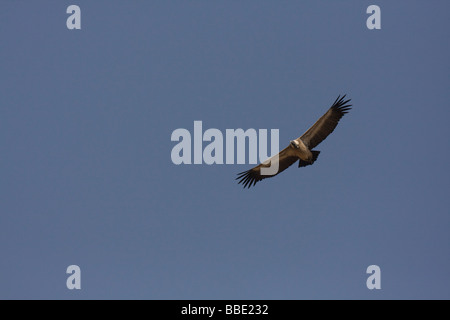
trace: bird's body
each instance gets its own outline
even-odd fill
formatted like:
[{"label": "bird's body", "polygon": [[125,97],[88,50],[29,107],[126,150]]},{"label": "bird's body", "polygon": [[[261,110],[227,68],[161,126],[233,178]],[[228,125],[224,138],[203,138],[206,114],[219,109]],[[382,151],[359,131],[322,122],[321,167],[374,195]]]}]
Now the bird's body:
[{"label": "bird's body", "polygon": [[[340,95],[325,114],[309,129],[300,137],[290,142],[290,144],[276,155],[250,170],[239,173],[237,179],[244,187],[250,187],[265,178],[272,177],[283,171],[297,161],[299,161],[298,167],[302,167],[311,165],[316,161],[320,151],[312,150],[320,143],[334,130],[342,116],[347,113],[351,106],[347,104],[351,99],[344,101],[345,95],[341,99]],[[274,165],[279,169],[274,173],[264,174],[261,169],[270,167]]]},{"label": "bird's body", "polygon": [[303,142],[300,138],[299,140],[292,140],[289,146],[289,153],[293,155],[293,156],[297,156],[300,160],[307,161],[312,161],[313,159],[313,155],[311,151]]}]

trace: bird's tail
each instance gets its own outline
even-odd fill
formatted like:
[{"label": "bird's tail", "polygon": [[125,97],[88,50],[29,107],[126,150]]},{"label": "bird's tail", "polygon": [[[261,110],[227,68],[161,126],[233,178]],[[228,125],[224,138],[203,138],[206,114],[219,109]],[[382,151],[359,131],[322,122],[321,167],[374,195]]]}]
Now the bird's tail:
[{"label": "bird's tail", "polygon": [[312,165],[317,159],[320,153],[320,151],[316,151],[315,150],[311,151],[313,157],[312,161],[305,161],[300,159],[298,167],[304,167],[310,165]]}]

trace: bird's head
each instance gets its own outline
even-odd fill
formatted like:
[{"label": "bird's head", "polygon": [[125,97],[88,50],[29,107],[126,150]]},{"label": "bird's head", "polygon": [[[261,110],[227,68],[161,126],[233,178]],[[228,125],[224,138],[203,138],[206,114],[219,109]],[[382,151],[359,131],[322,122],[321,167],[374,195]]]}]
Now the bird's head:
[{"label": "bird's head", "polygon": [[292,146],[297,149],[301,148],[300,147],[299,142],[295,140],[291,140],[293,141],[290,141],[291,146]]}]

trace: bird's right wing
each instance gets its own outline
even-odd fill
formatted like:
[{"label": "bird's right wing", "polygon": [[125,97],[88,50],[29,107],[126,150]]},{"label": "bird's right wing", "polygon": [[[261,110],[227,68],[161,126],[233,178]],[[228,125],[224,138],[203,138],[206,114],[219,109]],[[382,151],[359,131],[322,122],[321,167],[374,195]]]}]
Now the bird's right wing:
[{"label": "bird's right wing", "polygon": [[301,139],[306,146],[311,150],[323,141],[327,136],[333,132],[337,125],[340,119],[351,109],[351,105],[347,105],[350,99],[344,101],[346,94],[342,97],[339,96],[333,104],[325,114],[310,128],[299,138],[296,140]]}]

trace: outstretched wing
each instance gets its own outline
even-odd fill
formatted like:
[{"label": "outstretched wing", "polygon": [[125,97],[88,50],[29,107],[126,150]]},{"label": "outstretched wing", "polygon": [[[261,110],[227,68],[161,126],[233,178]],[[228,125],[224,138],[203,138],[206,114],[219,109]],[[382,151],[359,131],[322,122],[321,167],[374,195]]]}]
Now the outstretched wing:
[{"label": "outstretched wing", "polygon": [[344,100],[346,96],[345,94],[343,97],[338,96],[338,97],[328,111],[310,128],[300,137],[297,139],[301,139],[306,146],[311,150],[323,141],[327,136],[333,132],[337,125],[340,119],[351,109],[351,105],[346,104],[352,99]]},{"label": "outstretched wing", "polygon": [[[292,148],[288,146],[276,155],[253,168],[247,171],[242,172],[238,174],[237,180],[241,180],[237,183],[242,183],[244,188],[253,186],[259,181],[263,179],[272,177],[280,173],[296,162],[299,158],[292,152]],[[269,175],[264,175],[261,173],[261,169],[270,167],[272,163],[275,165],[277,164],[273,161],[278,161],[278,170],[275,174]]]}]

